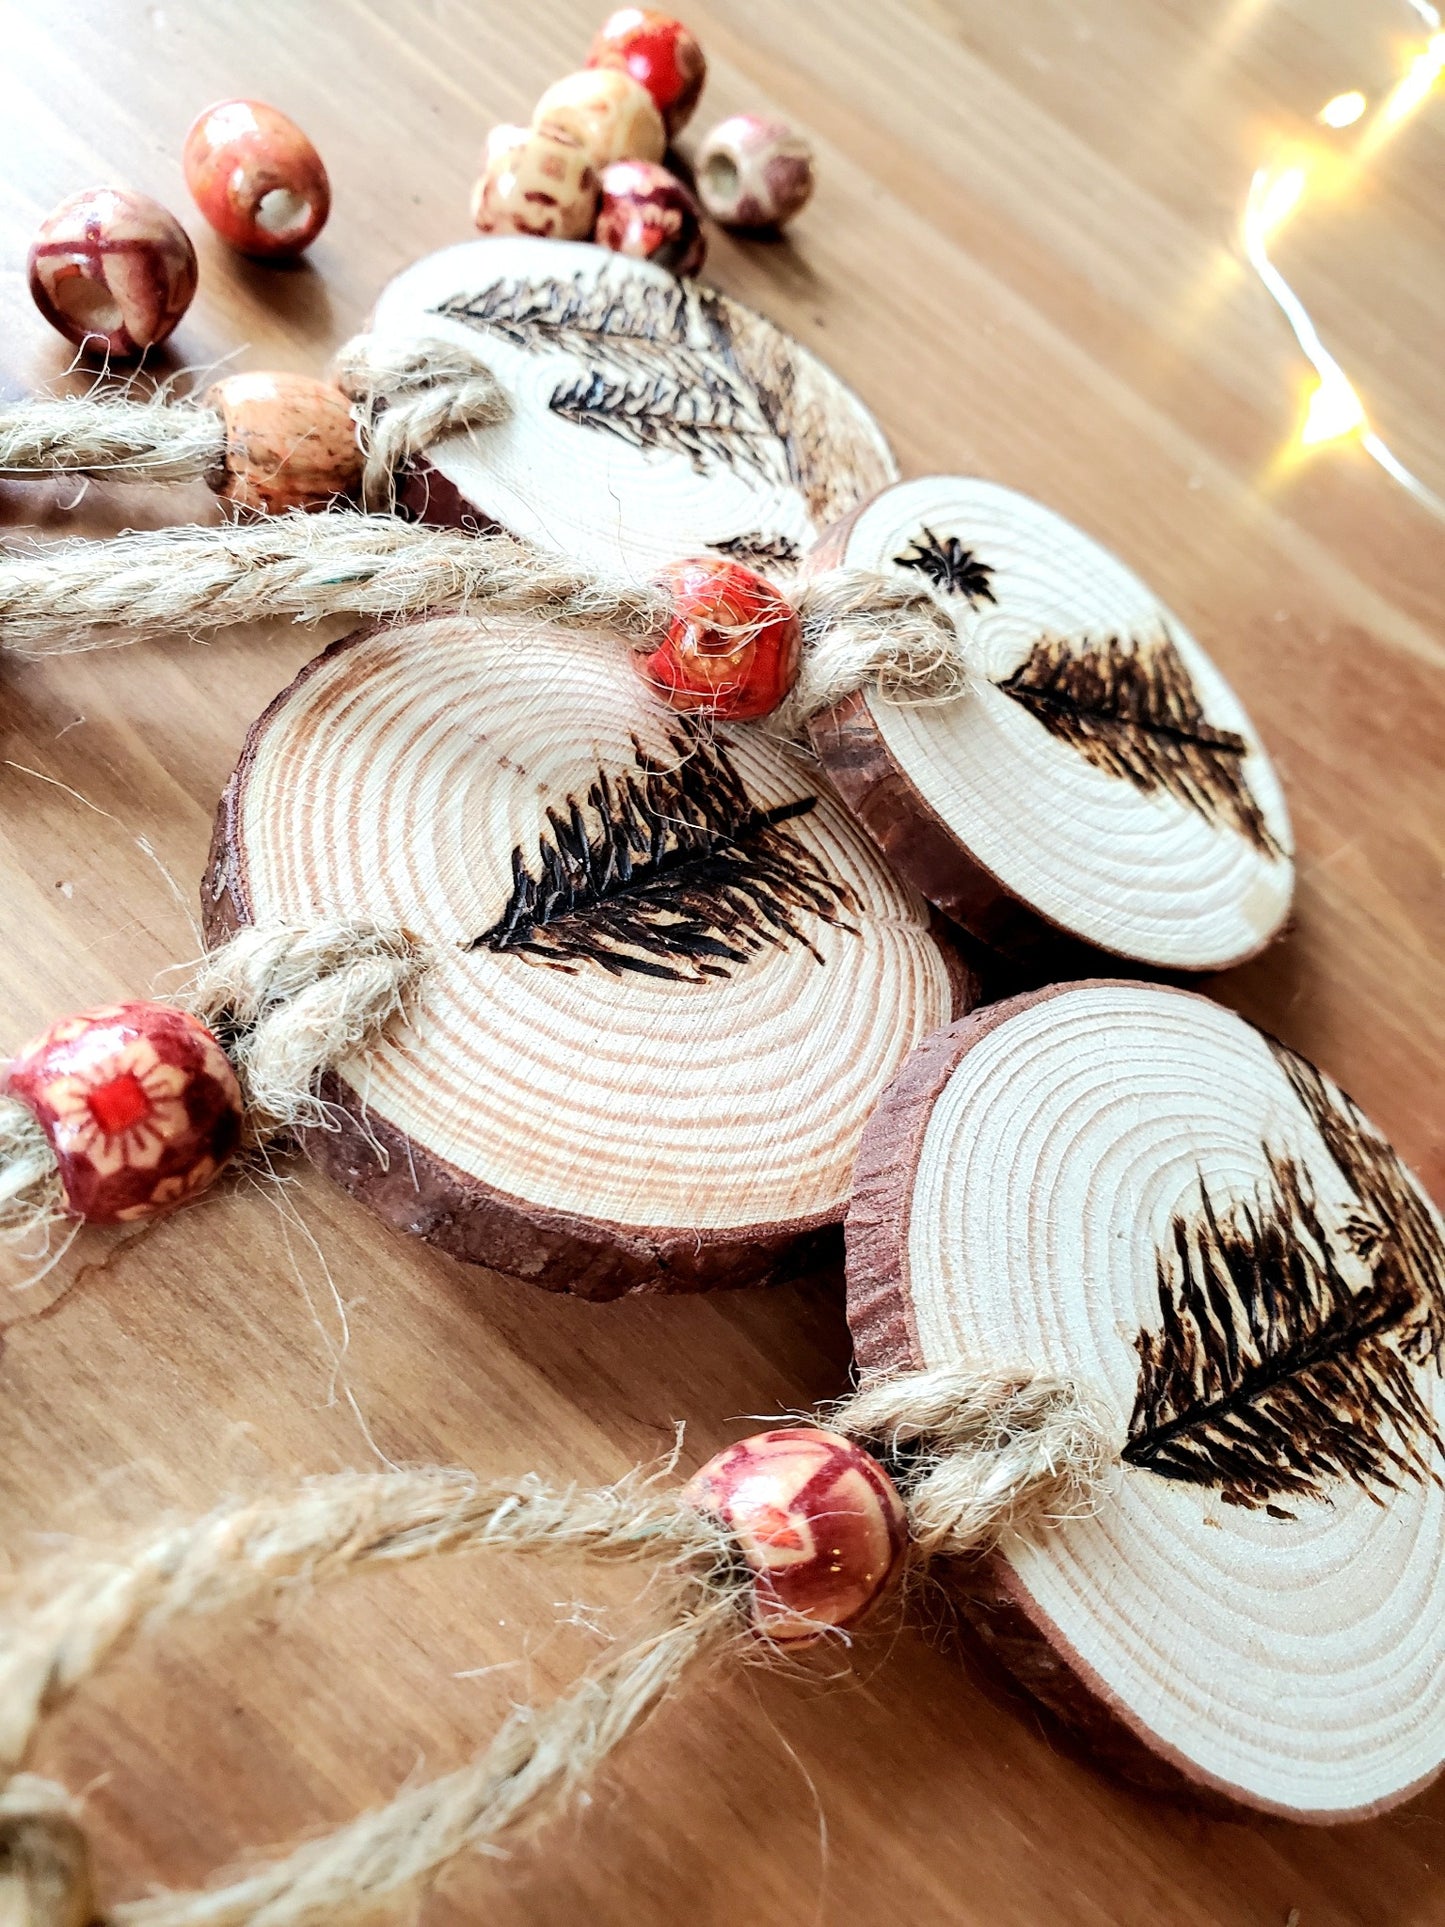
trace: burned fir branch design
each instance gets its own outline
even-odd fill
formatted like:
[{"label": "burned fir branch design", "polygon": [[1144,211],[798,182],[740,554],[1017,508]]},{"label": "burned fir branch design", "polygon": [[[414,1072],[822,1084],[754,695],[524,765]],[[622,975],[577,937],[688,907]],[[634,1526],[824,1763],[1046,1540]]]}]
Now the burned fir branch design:
[{"label": "burned fir branch design", "polygon": [[[1126,1463],[1170,1479],[1219,1488],[1225,1502],[1292,1517],[1283,1501],[1328,1498],[1332,1481],[1348,1481],[1378,1499],[1410,1480],[1436,1479],[1442,1440],[1421,1368],[1440,1369],[1445,1348],[1445,1249],[1429,1209],[1398,1160],[1345,1097],[1302,1060],[1276,1045],[1276,1054],[1357,1198],[1357,1206],[1332,1236],[1302,1165],[1281,1153],[1266,1151],[1267,1177],[1255,1198],[1221,1212],[1202,1186],[1198,1211],[1175,1215],[1158,1262],[1159,1328],[1138,1333],[1139,1380],[1123,1456]],[[1365,1278],[1352,1283],[1344,1267],[1352,1259]]]},{"label": "burned fir branch design", "polygon": [[570,970],[589,962],[615,975],[632,973],[681,983],[726,978],[764,949],[796,943],[823,962],[806,926],[810,917],[844,929],[852,898],[847,886],[827,873],[786,825],[817,807],[808,794],[764,810],[755,805],[725,747],[685,721],[669,734],[666,760],[634,740],[635,767],[615,777],[601,770],[584,795],[546,811],[547,823],[531,863],[520,846],[513,851],[513,891],[499,919],[467,947],[514,955]]},{"label": "burned fir branch design", "polygon": [[1235,830],[1268,857],[1284,855],[1244,772],[1250,745],[1243,735],[1208,723],[1191,675],[1166,626],[1148,638],[1112,636],[1080,643],[1052,636],[1037,641],[1022,664],[996,686],[1103,773],[1127,781],[1143,793],[1166,793],[1213,824]]},{"label": "burned fir branch design", "polygon": [[563,351],[582,364],[582,375],[559,383],[548,400],[551,410],[579,427],[610,434],[642,450],[684,454],[699,473],[718,465],[745,469],[776,485],[791,480],[790,458],[756,392],[737,364],[719,296],[705,296],[681,282],[666,287],[640,277],[578,276],[570,280],[502,281],[475,295],[450,297],[433,312],[497,336],[528,352]]},{"label": "burned fir branch design", "polygon": [[937,588],[946,594],[958,594],[972,602],[996,600],[992,587],[993,567],[982,562],[954,534],[942,539],[925,526],[904,551],[892,558],[896,566],[922,573]]},{"label": "burned fir branch design", "polygon": [[627,380],[595,370],[557,387],[548,403],[553,412],[577,425],[610,434],[636,448],[684,454],[699,474],[721,460],[774,480],[784,479],[778,472],[779,446],[753,410],[740,405],[732,390],[715,382],[680,383],[664,372]]}]

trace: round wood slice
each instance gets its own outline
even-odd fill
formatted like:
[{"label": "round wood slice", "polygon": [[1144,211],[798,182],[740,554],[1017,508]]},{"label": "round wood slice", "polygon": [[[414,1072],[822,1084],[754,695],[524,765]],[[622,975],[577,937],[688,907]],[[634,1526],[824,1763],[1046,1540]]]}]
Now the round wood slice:
[{"label": "round wood slice", "polygon": [[955,1023],[916,1050],[864,1133],[847,1227],[849,1316],[864,1369],[893,1371],[975,1360],[1071,1375],[1112,1417],[1123,1462],[1095,1517],[1011,1538],[957,1581],[964,1609],[1023,1679],[1128,1770],[1304,1819],[1335,1820],[1379,1811],[1431,1779],[1445,1759],[1445,1505],[1440,1444],[1445,1415],[1445,1226],[1388,1145],[1331,1080],[1229,1011],[1184,990],[1100,980],[1020,996]]},{"label": "round wood slice", "polygon": [[359,915],[406,928],[436,947],[413,1017],[331,1079],[342,1129],[308,1134],[309,1154],[387,1219],[460,1257],[591,1298],[766,1279],[810,1255],[809,1235],[841,1220],[859,1134],[879,1095],[913,1046],[972,1000],[969,979],[927,905],[894,877],[815,771],[759,732],[711,731],[656,704],[615,637],[452,615],[349,636],[308,665],[254,727],[220,809],[206,900],[211,941],[242,923],[306,922]]},{"label": "round wood slice", "polygon": [[814,357],[771,323],[722,294],[648,264],[590,244],[518,237],[473,240],[427,257],[395,278],[381,295],[370,325],[378,335],[408,339],[441,336],[478,353],[510,393],[512,413],[501,425],[457,434],[435,444],[402,491],[403,504],[429,522],[501,528],[602,570],[649,576],[659,564],[710,549],[784,579],[827,526],[894,479],[898,471],[879,428],[861,402]]},{"label": "round wood slice", "polygon": [[997,483],[963,477],[927,477],[888,488],[827,536],[808,566],[878,569],[933,587],[953,615],[978,664],[975,688],[951,703],[906,706],[858,693],[813,721],[811,736],[837,787],[903,875],[948,914],[997,948],[1023,953],[1060,932],[1130,960],[1185,971],[1236,964],[1266,945],[1287,916],[1293,885],[1292,838],[1280,785],[1243,708],[1188,631],[1122,563],[1056,514]]}]

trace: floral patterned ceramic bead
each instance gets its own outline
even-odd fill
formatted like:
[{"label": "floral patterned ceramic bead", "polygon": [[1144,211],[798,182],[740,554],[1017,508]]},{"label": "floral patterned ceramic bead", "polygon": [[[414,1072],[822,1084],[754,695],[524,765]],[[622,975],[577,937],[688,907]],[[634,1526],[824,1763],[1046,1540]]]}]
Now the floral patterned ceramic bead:
[{"label": "floral patterned ceramic bead", "polygon": [[169,337],[189,306],[197,285],[197,257],[188,236],[168,210],[147,196],[122,188],[96,186],[67,197],[44,221],[28,253],[29,290],[43,317],[68,340],[117,357],[132,358]]},{"label": "floral patterned ceramic bead", "polygon": [[612,14],[595,37],[587,61],[589,68],[620,68],[647,89],[664,120],[667,135],[674,138],[691,116],[706,78],[706,61],[698,41],[682,22],[649,8],[623,7]]},{"label": "floral patterned ceramic bead", "polygon": [[587,69],[561,79],[543,93],[533,114],[533,127],[564,128],[583,144],[597,173],[615,161],[630,158],[660,162],[668,144],[663,121],[648,91],[638,82],[617,68]]},{"label": "floral patterned ceramic bead", "polygon": [[758,1631],[778,1644],[801,1644],[852,1626],[878,1601],[901,1566],[907,1542],[906,1518],[897,1491],[879,1463],[842,1435],[801,1426],[761,1433],[720,1453],[697,1473],[684,1492],[686,1501],[727,1528],[755,1576],[752,1616]]},{"label": "floral patterned ceramic bead", "polygon": [[494,129],[487,140],[484,171],[473,192],[472,214],[476,227],[484,233],[510,233],[565,239],[588,239],[595,219],[599,193],[597,178],[585,146],[569,129],[547,126],[537,128],[503,127]]},{"label": "floral patterned ceramic bead", "polygon": [[671,564],[658,579],[671,600],[675,616],[657,649],[632,658],[642,676],[671,708],[681,711],[705,711],[724,721],[757,719],[776,709],[796,683],[802,652],[801,628],[794,609],[771,583],[740,564],[707,556]]},{"label": "floral patterned ceramic bead", "polygon": [[721,122],[706,136],[697,153],[695,169],[699,196],[707,212],[724,226],[744,228],[779,227],[794,217],[810,199],[814,184],[813,154],[809,143],[779,119],[743,113]]},{"label": "floral patterned ceramic bead", "polygon": [[347,396],[332,384],[295,374],[258,372],[233,375],[213,385],[204,399],[222,418],[226,441],[223,470],[213,484],[217,493],[243,507],[276,514],[292,508],[317,509],[360,488],[363,461]]},{"label": "floral patterned ceramic bead", "polygon": [[594,238],[600,244],[622,254],[652,261],[678,275],[696,274],[707,257],[701,209],[686,185],[666,168],[651,162],[628,160],[613,163],[601,173],[601,201]]},{"label": "floral patterned ceramic bead", "polygon": [[133,1002],[78,1013],[60,1021],[18,1054],[9,1067],[5,1088],[33,1111],[55,1155],[69,1211],[92,1222],[128,1222],[165,1212],[206,1188],[239,1144],[243,1100],[234,1070],[215,1036],[191,1016],[169,1005]]},{"label": "floral patterned ceramic bead", "polygon": [[223,240],[243,254],[264,259],[296,257],[314,241],[329,217],[330,182],[317,150],[303,131],[282,112],[258,100],[232,99],[210,106],[195,120],[186,137],[182,158],[187,186],[201,211]]}]

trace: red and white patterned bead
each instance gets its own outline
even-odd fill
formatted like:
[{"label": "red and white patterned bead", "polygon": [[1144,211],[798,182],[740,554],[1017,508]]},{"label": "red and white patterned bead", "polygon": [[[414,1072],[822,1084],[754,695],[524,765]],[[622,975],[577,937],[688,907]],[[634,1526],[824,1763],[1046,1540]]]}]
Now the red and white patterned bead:
[{"label": "red and white patterned bead", "polygon": [[878,1462],[845,1437],[821,1429],[798,1427],[764,1432],[728,1448],[706,1464],[688,1484],[683,1497],[699,1511],[717,1520],[732,1536],[755,1577],[752,1612],[756,1629],[774,1643],[796,1645],[854,1626],[881,1597],[900,1568],[907,1544],[906,1516],[898,1493]]},{"label": "red and white patterned bead", "polygon": [[563,239],[584,239],[591,235],[599,194],[597,176],[584,143],[566,127],[546,125],[534,129],[505,125],[494,128],[487,138],[483,173],[474,187],[471,212],[476,227],[484,233],[512,233]]},{"label": "red and white patterned bead", "polygon": [[698,273],[707,254],[701,209],[686,185],[666,168],[653,162],[624,160],[605,168],[600,178],[601,202],[594,233],[596,242],[626,256],[649,260],[679,276]]},{"label": "red and white patterned bead", "polygon": [[542,94],[531,117],[534,128],[563,128],[582,143],[596,172],[617,160],[634,158],[661,162],[668,142],[663,120],[646,88],[620,69],[600,68],[582,70],[557,81]]},{"label": "red and white patterned bead", "polygon": [[169,336],[189,307],[197,286],[197,257],[188,236],[170,212],[150,197],[126,189],[104,186],[82,190],[61,202],[43,222],[28,252],[28,276],[31,295],[44,318],[70,341],[117,358],[137,357]]},{"label": "red and white patterned bead", "polygon": [[647,89],[664,120],[668,137],[675,137],[692,114],[705,81],[707,63],[697,39],[681,21],[649,8],[623,7],[612,14],[595,36],[587,61],[588,67],[620,68]]},{"label": "red and white patterned bead", "polygon": [[676,711],[704,711],[723,721],[755,720],[774,711],[794,687],[802,661],[802,631],[795,610],[771,583],[743,565],[716,557],[699,557],[670,564],[658,578],[672,605],[673,619],[657,649],[633,657],[637,670],[665,703]]},{"label": "red and white patterned bead", "polygon": [[775,228],[792,219],[810,199],[814,184],[813,152],[808,142],[785,123],[768,116],[741,113],[717,124],[703,140],[694,161],[698,193],[706,212],[724,226],[745,229]]},{"label": "red and white patterned bead", "polygon": [[69,1211],[91,1222],[129,1222],[166,1212],[206,1188],[239,1144],[243,1101],[234,1069],[215,1036],[196,1019],[168,1004],[128,1002],[77,1013],[59,1021],[19,1053],[7,1069],[6,1088],[33,1111],[54,1152]]}]

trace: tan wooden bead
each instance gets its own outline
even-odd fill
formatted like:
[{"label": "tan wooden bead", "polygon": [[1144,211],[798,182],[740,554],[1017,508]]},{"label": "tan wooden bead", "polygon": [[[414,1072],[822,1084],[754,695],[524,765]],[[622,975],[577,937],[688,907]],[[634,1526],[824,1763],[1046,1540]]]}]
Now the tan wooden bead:
[{"label": "tan wooden bead", "polygon": [[598,180],[585,143],[569,129],[551,125],[527,128],[503,125],[493,129],[487,140],[483,174],[474,187],[471,212],[475,224],[482,233],[517,234],[574,240],[590,238],[599,200]]},{"label": "tan wooden bead", "polygon": [[598,68],[579,71],[556,82],[541,96],[533,115],[533,127],[565,128],[583,143],[597,172],[621,158],[661,162],[668,143],[663,118],[647,89],[620,69]]},{"label": "tan wooden bead", "polygon": [[707,212],[723,226],[750,229],[781,226],[795,216],[810,199],[814,187],[813,155],[809,143],[781,120],[745,112],[718,123],[704,139],[696,156],[697,192]]},{"label": "tan wooden bead", "polygon": [[257,372],[229,376],[211,387],[205,400],[222,418],[226,443],[223,468],[212,484],[217,493],[243,507],[277,513],[293,508],[318,509],[337,497],[355,493],[362,477],[362,458],[347,397],[330,383],[295,374]]}]

